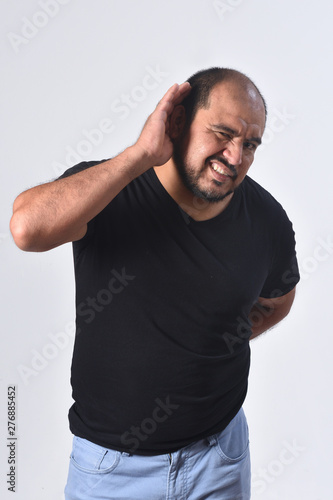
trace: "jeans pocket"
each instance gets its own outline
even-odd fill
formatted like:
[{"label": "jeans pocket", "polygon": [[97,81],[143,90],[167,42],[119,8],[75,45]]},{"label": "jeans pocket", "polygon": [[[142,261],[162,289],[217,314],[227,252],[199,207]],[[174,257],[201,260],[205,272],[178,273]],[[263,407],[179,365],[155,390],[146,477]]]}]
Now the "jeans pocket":
[{"label": "jeans pocket", "polygon": [[248,427],[245,415],[242,408],[225,429],[220,433],[216,435],[216,449],[222,459],[227,462],[232,463],[238,462],[244,458],[248,452],[249,446],[249,434]]},{"label": "jeans pocket", "polygon": [[120,460],[121,452],[114,450],[105,448],[79,437],[75,436],[73,442],[73,449],[70,458],[73,465],[82,472],[93,474],[104,474],[112,472],[117,466]]}]

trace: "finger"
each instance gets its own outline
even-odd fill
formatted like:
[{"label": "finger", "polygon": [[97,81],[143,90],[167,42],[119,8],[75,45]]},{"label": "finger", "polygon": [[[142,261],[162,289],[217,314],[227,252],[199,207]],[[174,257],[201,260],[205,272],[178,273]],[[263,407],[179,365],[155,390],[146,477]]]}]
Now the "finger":
[{"label": "finger", "polygon": [[175,84],[171,87],[168,90],[161,100],[159,102],[156,108],[157,112],[165,111],[169,117],[170,116],[175,106],[182,102],[182,100],[187,96],[191,89],[190,83],[185,82],[180,85]]},{"label": "finger", "polygon": [[171,87],[169,89],[161,100],[160,102],[162,103],[166,102],[170,102],[174,105],[175,105],[179,104],[190,91],[191,89],[189,82],[185,82],[179,85],[175,84]]},{"label": "finger", "polygon": [[178,86],[180,85],[176,83],[170,87],[165,94],[161,99],[158,104],[158,105],[162,104],[162,105],[169,102],[173,102],[174,99],[178,92],[180,86]]},{"label": "finger", "polygon": [[189,82],[185,82],[180,85],[179,86],[178,90],[174,98],[174,102],[173,103],[175,106],[179,104],[180,104],[185,97],[190,93],[191,89]]},{"label": "finger", "polygon": [[186,93],[191,90],[191,86],[189,82],[187,81],[183,82],[183,83],[179,85],[179,92],[184,93]]}]

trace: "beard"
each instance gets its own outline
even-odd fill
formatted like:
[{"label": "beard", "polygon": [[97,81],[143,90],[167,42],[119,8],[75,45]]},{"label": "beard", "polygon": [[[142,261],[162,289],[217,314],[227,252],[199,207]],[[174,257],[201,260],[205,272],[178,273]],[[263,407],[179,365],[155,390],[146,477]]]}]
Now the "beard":
[{"label": "beard", "polygon": [[217,203],[223,200],[234,192],[234,190],[230,190],[223,194],[220,189],[224,184],[212,178],[213,187],[204,189],[200,187],[200,180],[203,170],[209,169],[209,164],[212,160],[216,160],[228,167],[233,174],[232,179],[236,181],[237,175],[235,167],[228,162],[225,158],[216,155],[208,157],[205,162],[204,169],[197,172],[186,163],[178,145],[174,144],[173,160],[184,186],[195,196],[209,203]]}]

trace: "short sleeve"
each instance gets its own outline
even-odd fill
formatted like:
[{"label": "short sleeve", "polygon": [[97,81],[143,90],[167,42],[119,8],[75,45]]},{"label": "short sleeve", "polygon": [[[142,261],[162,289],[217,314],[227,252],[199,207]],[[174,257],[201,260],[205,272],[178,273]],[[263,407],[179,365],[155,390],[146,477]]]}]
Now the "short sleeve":
[{"label": "short sleeve", "polygon": [[282,296],[290,292],[300,280],[300,275],[297,261],[295,235],[292,224],[283,209],[279,219],[279,223],[274,233],[272,255],[273,255],[269,272],[261,292],[259,296],[266,298],[274,298]]},{"label": "short sleeve", "polygon": [[[99,160],[101,161],[96,161],[82,162],[67,169],[61,176],[56,179],[56,181],[65,178],[69,177],[89,168],[90,168],[104,162],[105,160]],[[87,231],[84,237],[77,241],[73,241],[73,252],[79,254],[81,250],[88,242],[91,238],[94,232],[95,228],[95,220],[93,219],[87,223]]]},{"label": "short sleeve", "polygon": [[60,176],[55,180],[57,180],[65,178],[73,175],[89,168],[97,165],[107,160],[99,160],[101,161],[96,161],[82,162],[69,168]]}]

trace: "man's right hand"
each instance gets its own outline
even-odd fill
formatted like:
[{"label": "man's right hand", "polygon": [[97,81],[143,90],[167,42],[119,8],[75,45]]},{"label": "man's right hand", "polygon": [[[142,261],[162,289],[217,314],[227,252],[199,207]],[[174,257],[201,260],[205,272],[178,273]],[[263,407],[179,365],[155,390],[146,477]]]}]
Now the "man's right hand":
[{"label": "man's right hand", "polygon": [[166,163],[172,155],[173,147],[169,134],[169,120],[174,109],[190,91],[190,86],[187,82],[180,85],[175,84],[168,90],[146,122],[137,142],[115,157],[71,176],[31,188],[19,195],[14,202],[13,213],[10,224],[11,231],[15,242],[20,249],[27,251],[45,251],[71,241],[79,240],[86,234],[88,222],[104,209],[121,190],[135,178],[150,168]]},{"label": "man's right hand", "polygon": [[189,93],[191,89],[189,82],[185,82],[180,85],[175,84],[170,88],[159,102],[152,114],[148,118],[138,139],[133,148],[140,154],[147,159],[147,163],[152,166],[159,166],[164,164],[171,158],[173,151],[173,145],[169,135],[169,124],[171,115],[175,107],[180,104]]}]

